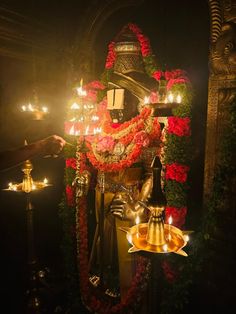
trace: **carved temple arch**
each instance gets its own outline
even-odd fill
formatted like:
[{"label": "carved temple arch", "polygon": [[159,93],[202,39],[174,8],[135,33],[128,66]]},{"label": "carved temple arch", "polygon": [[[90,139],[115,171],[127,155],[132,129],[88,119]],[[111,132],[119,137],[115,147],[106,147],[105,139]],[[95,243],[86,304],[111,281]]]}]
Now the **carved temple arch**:
[{"label": "carved temple arch", "polygon": [[94,43],[97,36],[102,27],[107,20],[112,14],[121,9],[126,7],[137,6],[144,2],[144,0],[122,0],[118,1],[114,0],[106,1],[101,1],[97,0],[92,3],[87,9],[81,22],[78,29],[77,36],[75,40],[73,56],[74,56],[74,60],[75,72],[81,75],[87,79],[91,79],[94,75],[95,66],[94,61]]}]

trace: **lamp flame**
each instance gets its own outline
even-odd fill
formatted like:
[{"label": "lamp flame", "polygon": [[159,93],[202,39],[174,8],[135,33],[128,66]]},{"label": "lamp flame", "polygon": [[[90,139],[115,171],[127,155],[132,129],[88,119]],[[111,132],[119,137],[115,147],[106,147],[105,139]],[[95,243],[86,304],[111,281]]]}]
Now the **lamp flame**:
[{"label": "lamp flame", "polygon": [[149,104],[150,100],[150,97],[146,96],[144,98],[144,104]]},{"label": "lamp flame", "polygon": [[168,219],[168,224],[171,225],[173,221],[173,219],[171,215]]},{"label": "lamp flame", "polygon": [[135,219],[135,223],[138,225],[140,222],[140,217],[138,215]]}]

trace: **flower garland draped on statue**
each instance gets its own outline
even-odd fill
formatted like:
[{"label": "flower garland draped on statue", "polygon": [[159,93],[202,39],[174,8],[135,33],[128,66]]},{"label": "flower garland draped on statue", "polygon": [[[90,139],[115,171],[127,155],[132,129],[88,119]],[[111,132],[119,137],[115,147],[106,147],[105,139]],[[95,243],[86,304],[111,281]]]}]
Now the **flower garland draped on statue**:
[{"label": "flower garland draped on statue", "polygon": [[[108,53],[105,65],[105,70],[101,78],[101,82],[91,82],[85,88],[94,101],[98,102],[98,110],[103,118],[103,133],[85,137],[76,137],[68,134],[69,122],[65,121],[65,136],[69,142],[73,142],[75,146],[68,146],[66,150],[65,187],[65,199],[62,203],[61,214],[63,218],[65,238],[64,245],[66,257],[70,290],[73,300],[78,294],[79,283],[83,302],[92,312],[100,313],[131,313],[137,308],[141,301],[143,293],[146,288],[149,275],[150,265],[148,259],[139,258],[135,274],[126,298],[119,303],[115,305],[98,291],[91,290],[89,280],[88,257],[88,235],[87,202],[85,197],[76,198],[76,187],[73,183],[77,172],[82,173],[87,170],[93,174],[90,188],[94,188],[94,180],[97,170],[108,172],[127,168],[137,161],[142,151],[154,141],[161,141],[160,125],[157,118],[152,118],[150,109],[146,107],[134,118],[115,128],[112,125],[107,114],[105,93],[116,58],[114,49],[115,43],[111,42],[108,47]],[[176,93],[182,93],[182,102],[173,112],[173,116],[169,117],[164,136],[164,146],[163,150],[165,178],[164,187],[167,200],[165,215],[166,221],[172,215],[174,226],[183,227],[187,213],[187,186],[190,157],[189,153],[191,130],[191,106],[192,96],[190,83],[185,72],[181,70],[167,71],[161,71],[156,65],[148,39],[137,25],[129,23],[129,28],[136,36],[140,44],[143,60],[147,74],[159,81],[163,78],[167,81],[167,90]],[[162,265],[167,281],[172,282],[178,279],[179,265],[175,268],[170,257]],[[125,150],[125,154],[114,154],[119,145],[120,150]],[[82,148],[78,154],[78,147]],[[79,279],[76,278],[79,271]]]}]

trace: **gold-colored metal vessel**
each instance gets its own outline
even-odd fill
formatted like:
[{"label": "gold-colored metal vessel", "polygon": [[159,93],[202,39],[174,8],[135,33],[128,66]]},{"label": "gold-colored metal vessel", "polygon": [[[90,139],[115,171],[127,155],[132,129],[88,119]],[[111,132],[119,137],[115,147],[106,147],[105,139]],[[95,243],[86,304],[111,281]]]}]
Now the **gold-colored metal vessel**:
[{"label": "gold-colored metal vessel", "polygon": [[22,182],[20,183],[9,183],[8,188],[3,190],[7,191],[11,191],[18,192],[29,193],[35,191],[41,190],[49,186],[53,186],[50,184],[49,184],[47,179],[46,178],[42,181],[33,181],[33,179],[31,175],[31,171],[33,170],[33,166],[30,160],[25,160],[27,161],[23,162],[21,170],[24,173]]},{"label": "gold-colored metal vessel", "polygon": [[[183,256],[187,256],[187,253],[183,249],[187,244],[189,237],[188,235],[193,231],[182,231],[174,226],[167,224],[163,224],[163,230],[165,242],[164,244],[158,244],[150,243],[147,241],[149,231],[148,228],[148,223],[142,223],[134,226],[130,228],[126,228],[122,227],[121,230],[127,233],[126,237],[129,242],[132,246],[128,251],[130,253],[141,251],[145,251],[153,253],[175,253]],[[159,239],[159,235],[157,238]]]}]

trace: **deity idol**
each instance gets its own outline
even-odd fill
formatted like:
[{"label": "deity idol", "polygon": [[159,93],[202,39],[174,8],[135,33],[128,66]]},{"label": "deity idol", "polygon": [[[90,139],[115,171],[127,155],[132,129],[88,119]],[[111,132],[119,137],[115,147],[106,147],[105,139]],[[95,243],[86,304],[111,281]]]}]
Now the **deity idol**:
[{"label": "deity idol", "polygon": [[[137,26],[133,24],[127,24],[121,31],[110,45],[106,63],[105,80],[89,86],[106,91],[106,95],[99,104],[98,114],[100,114],[99,133],[85,136],[82,144],[77,145],[76,158],[67,158],[68,167],[75,169],[76,175],[73,184],[67,186],[67,202],[71,207],[76,206],[76,226],[78,269],[80,273],[81,292],[87,303],[93,300],[89,298],[91,285],[101,289],[109,296],[113,298],[121,296],[121,304],[126,304],[127,292],[139,286],[133,279],[137,268],[143,272],[143,267],[137,264],[137,256],[128,253],[129,243],[120,229],[130,227],[141,222],[147,222],[149,217],[148,199],[152,189],[152,176],[151,165],[154,157],[158,155],[162,161],[165,156],[165,164],[163,168],[167,167],[165,178],[168,211],[166,219],[171,211],[175,216],[175,221],[183,224],[186,211],[185,192],[184,187],[187,177],[188,167],[184,164],[186,157],[179,154],[186,149],[190,132],[189,105],[190,97],[185,96],[183,105],[179,106],[175,112],[174,117],[168,118],[168,129],[165,128],[166,117],[172,114],[173,103],[171,93],[170,104],[166,102],[166,91],[173,92],[178,97],[180,88],[186,93],[188,80],[182,71],[163,72],[156,69],[148,40]],[[169,140],[165,142],[165,151],[163,151],[163,139],[166,133]],[[92,217],[91,212],[95,217],[95,230],[91,226]],[[73,188],[76,188],[76,197],[72,196]],[[177,193],[173,193],[172,188],[177,188]],[[90,256],[88,261],[88,252],[90,246]],[[93,235],[92,244],[89,237]],[[93,174],[90,170],[92,165]]]},{"label": "deity idol", "polygon": [[[154,78],[150,78],[145,71],[141,53],[140,44],[129,26],[125,26],[116,38],[114,45],[114,52],[116,56],[114,67],[108,82],[107,97],[107,108],[110,114],[111,121],[105,121],[102,127],[103,132],[96,143],[91,143],[91,151],[88,155],[91,162],[99,169],[98,176],[98,182],[96,190],[96,210],[99,224],[100,211],[104,211],[105,218],[104,223],[104,230],[99,229],[104,235],[102,254],[104,273],[109,274],[113,277],[120,269],[120,289],[121,295],[125,294],[132,277],[132,258],[128,253],[128,242],[120,231],[119,227],[134,225],[136,220],[143,221],[148,221],[148,211],[146,207],[146,202],[151,190],[152,182],[150,168],[153,157],[160,152],[160,142],[161,129],[157,118],[152,117],[152,110],[144,103],[144,99],[155,93],[158,88],[158,83]],[[101,240],[97,232],[98,237],[94,240],[97,244]],[[105,198],[101,208],[101,197]],[[104,278],[105,282],[109,282],[109,278]]]}]

